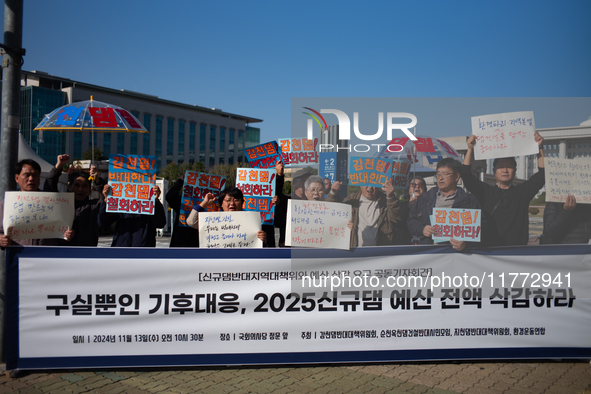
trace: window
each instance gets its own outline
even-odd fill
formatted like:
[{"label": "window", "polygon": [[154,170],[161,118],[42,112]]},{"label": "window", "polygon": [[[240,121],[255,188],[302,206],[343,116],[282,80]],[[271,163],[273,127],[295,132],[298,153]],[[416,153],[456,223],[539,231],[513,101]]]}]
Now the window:
[{"label": "window", "polygon": [[229,146],[228,144],[229,149],[229,153],[228,164],[233,165],[234,163],[234,155],[235,147],[234,149],[235,130],[230,128],[229,133]]},{"label": "window", "polygon": [[209,167],[214,166],[215,164],[216,135],[216,126],[212,125],[211,127],[210,125],[210,133],[209,154]]},{"label": "window", "polygon": [[157,116],[156,119],[156,131],[155,150],[155,154],[157,158],[157,168],[159,169],[161,168],[162,142],[163,120],[162,116]]},{"label": "window", "polygon": [[199,161],[203,163],[205,166],[205,162],[206,132],[206,124],[200,124],[200,128],[199,149]]},{"label": "window", "polygon": [[174,139],[174,119],[172,118],[168,118],[167,121],[167,149],[166,153],[167,155],[166,160],[166,164],[168,164],[172,162],[173,153]]},{"label": "window", "polygon": [[[143,155],[149,155],[150,153],[150,136],[149,132],[148,132],[143,134]],[[147,114],[144,114],[144,127],[149,131],[151,130],[150,129],[151,115]]]},{"label": "window", "polygon": [[185,125],[185,121],[181,120],[179,120],[178,141],[178,163],[183,163],[185,159],[184,156]]},{"label": "window", "polygon": [[82,157],[82,133],[80,132],[74,132],[74,159],[81,159]]},{"label": "window", "polygon": [[193,122],[190,123],[189,138],[189,156],[188,161],[191,163],[195,162],[197,159],[195,156],[195,144],[196,128],[196,124]]},{"label": "window", "polygon": [[118,154],[122,154],[124,153],[125,137],[125,133],[120,132],[118,133],[117,134],[117,152]]},{"label": "window", "polygon": [[220,127],[220,131],[219,150],[219,156],[220,158],[219,163],[224,163],[225,161],[225,138],[226,128],[224,127]]}]

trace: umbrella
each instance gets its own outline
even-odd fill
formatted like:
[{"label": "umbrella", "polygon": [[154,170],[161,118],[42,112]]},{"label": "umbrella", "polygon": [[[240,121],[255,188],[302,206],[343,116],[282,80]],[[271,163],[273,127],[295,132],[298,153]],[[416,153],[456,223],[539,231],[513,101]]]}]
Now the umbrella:
[{"label": "umbrella", "polygon": [[[69,104],[56,109],[45,117],[34,130],[60,131],[99,132],[148,132],[138,120],[128,111],[118,106],[92,100],[92,95],[90,100]],[[94,161],[94,139],[92,135],[92,157]]]}]

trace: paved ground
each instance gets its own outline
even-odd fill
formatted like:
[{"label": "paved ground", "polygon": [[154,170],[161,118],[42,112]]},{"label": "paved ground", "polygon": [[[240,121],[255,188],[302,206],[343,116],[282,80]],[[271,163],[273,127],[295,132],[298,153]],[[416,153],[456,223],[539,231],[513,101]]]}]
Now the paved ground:
[{"label": "paved ground", "polygon": [[587,362],[547,362],[539,363],[506,362],[502,363],[422,363],[343,366],[329,366],[221,368],[201,368],[181,369],[29,372],[12,379],[8,373],[0,376],[0,393],[128,393],[132,394],[165,393],[343,393],[430,393],[434,394],[471,393],[477,394],[500,393],[591,393],[591,365]]},{"label": "paved ground", "polygon": [[[8,372],[0,376],[0,393],[128,393],[132,394],[163,393],[310,393],[433,393],[476,393],[480,394],[495,393],[591,393],[591,364],[587,362],[547,362],[429,363],[401,363],[358,365],[284,366],[277,367],[211,368],[154,369],[87,371],[40,371],[25,372],[13,379]],[[541,235],[541,215],[530,219],[530,238]],[[157,247],[168,247],[170,237],[157,237]],[[110,247],[111,237],[101,237],[99,246]]]}]

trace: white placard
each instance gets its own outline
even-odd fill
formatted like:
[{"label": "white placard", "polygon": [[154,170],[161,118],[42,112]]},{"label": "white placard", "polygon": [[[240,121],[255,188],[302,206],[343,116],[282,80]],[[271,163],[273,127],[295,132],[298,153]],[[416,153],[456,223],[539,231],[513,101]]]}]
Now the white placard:
[{"label": "white placard", "polygon": [[472,124],[472,133],[476,136],[477,140],[474,151],[476,160],[489,159],[537,154],[539,150],[538,144],[534,141],[535,125],[534,116],[532,111],[526,111],[522,112],[516,112],[477,116],[471,118]]},{"label": "white placard", "polygon": [[544,158],[546,185],[546,202],[565,202],[567,195],[574,195],[577,203],[591,203],[591,161],[587,160],[578,160],[551,158]]},{"label": "white placard", "polygon": [[200,247],[205,248],[263,248],[263,243],[257,236],[257,232],[261,230],[261,217],[259,212],[253,211],[235,211],[231,212],[199,212],[199,229]]},{"label": "white placard", "polygon": [[4,234],[14,239],[30,239],[63,238],[63,233],[72,227],[75,214],[74,193],[30,192],[5,192],[3,224]]},{"label": "white placard", "polygon": [[351,206],[347,204],[326,202],[322,201],[303,201],[290,199],[288,202],[286,236],[286,245],[292,246],[332,248],[348,250],[350,247],[350,229],[346,226],[351,219]]}]

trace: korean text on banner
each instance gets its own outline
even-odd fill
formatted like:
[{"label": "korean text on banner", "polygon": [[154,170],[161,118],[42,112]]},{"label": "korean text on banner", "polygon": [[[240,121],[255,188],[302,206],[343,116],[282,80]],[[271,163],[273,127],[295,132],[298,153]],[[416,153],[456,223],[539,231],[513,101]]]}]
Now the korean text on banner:
[{"label": "korean text on banner", "polygon": [[523,112],[515,112],[471,117],[472,127],[472,133],[476,136],[477,142],[475,148],[475,160],[509,157],[536,154],[539,152],[539,147],[534,138],[535,128],[534,116],[532,111],[527,111]]},{"label": "korean text on banner", "polygon": [[251,168],[275,168],[277,162],[282,161],[282,155],[278,144],[275,140],[267,143],[244,149],[247,160]]},{"label": "korean text on banner", "polygon": [[382,188],[391,181],[392,171],[392,165],[393,161],[389,159],[369,157],[349,157],[349,181],[351,186],[365,186]]},{"label": "korean text on banner", "polygon": [[71,229],[75,214],[75,205],[73,193],[29,192],[5,192],[3,224],[4,234],[15,239],[29,239],[62,238],[65,231]]},{"label": "korean text on banner", "polygon": [[351,206],[347,204],[336,203],[317,201],[303,201],[289,199],[288,204],[286,234],[287,234],[286,245],[312,247],[331,248],[348,250],[350,246],[350,230],[347,225],[351,218]]},{"label": "korean text on banner", "polygon": [[[212,193],[216,198],[216,202],[219,195],[220,191],[224,189],[226,182],[226,177],[218,175],[190,171],[186,171],[185,174],[182,196],[182,201],[179,218],[180,225],[187,227],[186,219],[189,215],[194,205],[201,203],[207,194]],[[212,212],[217,210],[218,208],[217,204],[210,204],[206,211]]]},{"label": "korean text on banner", "polygon": [[283,162],[286,167],[302,167],[318,163],[319,154],[318,154],[317,150],[318,139],[314,138],[313,140],[305,138],[286,138],[277,140],[281,148],[283,158]]},{"label": "korean text on banner", "polygon": [[261,217],[257,212],[239,211],[233,212],[199,212],[199,230],[200,246],[206,248],[263,248],[262,241],[257,238],[257,233],[261,228]]},{"label": "korean text on banner", "polygon": [[[319,176],[324,179],[327,178],[333,183],[336,181],[337,153],[335,152],[321,152],[319,155]],[[326,193],[330,192],[327,189]]]},{"label": "korean text on banner", "polygon": [[106,211],[150,215],[154,214],[155,197],[152,191],[156,178],[156,156],[126,155],[113,154],[109,156],[109,180],[108,182],[111,187],[111,195],[106,199],[107,206]]},{"label": "korean text on banner", "polygon": [[274,220],[274,206],[271,201],[275,195],[275,188],[276,184],[275,179],[275,169],[253,169],[237,168],[236,187],[240,189],[244,196],[244,210],[249,211],[260,211],[262,224],[268,225],[272,225]]},{"label": "korean text on banner", "polygon": [[404,160],[396,160],[394,159],[392,163],[392,182],[395,189],[402,189],[404,190],[408,188],[408,182],[409,174],[411,167],[411,162]]},{"label": "korean text on banner", "polygon": [[475,209],[441,208],[435,207],[431,219],[431,223],[437,232],[433,237],[433,242],[444,242],[448,241],[452,238],[459,241],[480,242],[481,222],[481,209]]},{"label": "korean text on banner", "polygon": [[591,203],[591,162],[587,160],[579,160],[548,158],[544,158],[546,183],[546,202],[565,202],[567,195],[574,195],[577,203]]}]

